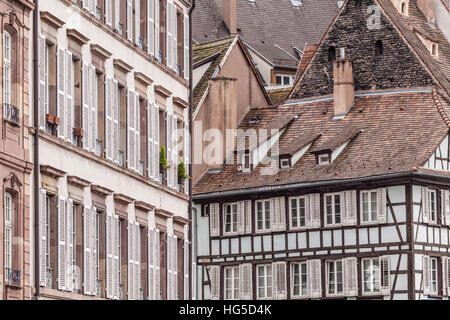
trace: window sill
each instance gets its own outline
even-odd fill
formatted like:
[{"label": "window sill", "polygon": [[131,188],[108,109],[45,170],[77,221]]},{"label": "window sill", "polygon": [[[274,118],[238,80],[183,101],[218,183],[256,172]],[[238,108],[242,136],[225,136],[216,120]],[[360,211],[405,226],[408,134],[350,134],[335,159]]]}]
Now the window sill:
[{"label": "window sill", "polygon": [[4,117],[4,122],[9,124],[10,125],[14,127],[20,127],[20,123],[18,122],[14,122],[16,121],[9,120],[5,118]]},{"label": "window sill", "polygon": [[5,283],[5,287],[17,290],[21,290],[23,288],[22,285],[17,285],[13,284]]}]

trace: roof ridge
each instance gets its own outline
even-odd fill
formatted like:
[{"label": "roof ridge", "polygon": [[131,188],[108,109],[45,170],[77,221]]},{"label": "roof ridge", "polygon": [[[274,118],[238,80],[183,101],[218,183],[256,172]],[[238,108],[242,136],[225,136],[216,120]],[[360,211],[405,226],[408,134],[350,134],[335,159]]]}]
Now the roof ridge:
[{"label": "roof ridge", "polygon": [[436,106],[438,111],[446,124],[449,129],[450,127],[450,120],[448,116],[444,110],[438,96],[438,92],[437,89],[433,88],[432,92],[433,98],[435,105]]}]

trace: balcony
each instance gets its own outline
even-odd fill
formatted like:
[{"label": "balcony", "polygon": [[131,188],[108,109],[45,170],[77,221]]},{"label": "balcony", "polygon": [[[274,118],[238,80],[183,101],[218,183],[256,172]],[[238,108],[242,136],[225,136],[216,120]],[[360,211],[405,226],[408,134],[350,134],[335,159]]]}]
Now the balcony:
[{"label": "balcony", "polygon": [[102,279],[97,278],[96,281],[96,287],[95,296],[100,297],[102,296]]},{"label": "balcony", "polygon": [[5,103],[4,106],[4,119],[14,124],[19,125],[19,109],[16,107],[10,104]]},{"label": "balcony", "polygon": [[49,267],[47,267],[46,270],[46,283],[45,287],[48,288],[53,288],[53,268]]},{"label": "balcony", "polygon": [[15,270],[8,268],[6,268],[5,273],[5,278],[6,276],[5,282],[10,285],[19,286],[21,285],[20,280],[20,270]]}]

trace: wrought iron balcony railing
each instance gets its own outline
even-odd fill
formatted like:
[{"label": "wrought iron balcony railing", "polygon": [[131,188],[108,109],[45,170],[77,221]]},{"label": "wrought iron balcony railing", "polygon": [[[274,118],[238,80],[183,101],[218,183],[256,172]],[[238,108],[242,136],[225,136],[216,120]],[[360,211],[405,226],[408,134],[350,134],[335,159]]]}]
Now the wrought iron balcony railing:
[{"label": "wrought iron balcony railing", "polygon": [[7,120],[18,124],[19,122],[19,110],[16,106],[6,103],[4,105],[4,118]]},{"label": "wrought iron balcony railing", "polygon": [[139,300],[144,300],[144,288],[140,287],[142,288],[139,288]]},{"label": "wrought iron balcony railing", "polygon": [[102,279],[97,278],[96,281],[96,290],[95,294],[97,297],[101,297],[102,295]]},{"label": "wrought iron balcony railing", "polygon": [[119,284],[119,300],[124,300],[124,283],[122,282],[120,283]]},{"label": "wrought iron balcony railing", "polygon": [[102,153],[103,141],[99,139],[96,139],[95,152],[96,155],[100,157],[102,156]]},{"label": "wrought iron balcony railing", "polygon": [[5,273],[6,278],[5,282],[8,284],[13,285],[20,286],[20,270],[15,270],[8,268],[6,268]]},{"label": "wrought iron balcony railing", "polygon": [[49,267],[47,267],[46,270],[46,287],[48,288],[52,288],[53,286],[53,268]]}]

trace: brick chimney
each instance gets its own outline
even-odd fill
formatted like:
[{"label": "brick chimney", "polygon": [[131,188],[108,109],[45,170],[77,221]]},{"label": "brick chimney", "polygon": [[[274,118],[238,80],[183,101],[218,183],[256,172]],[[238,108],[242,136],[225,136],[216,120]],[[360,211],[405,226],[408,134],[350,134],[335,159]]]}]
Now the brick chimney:
[{"label": "brick chimney", "polygon": [[353,73],[352,60],[344,58],[340,57],[342,58],[334,60],[334,68],[333,72],[334,82],[334,116],[345,116],[355,103],[354,84]]},{"label": "brick chimney", "polygon": [[237,33],[237,0],[223,0],[224,20],[225,23],[228,28],[231,35],[236,35]]},{"label": "brick chimney", "polygon": [[419,8],[425,16],[427,18],[428,22],[434,25],[436,22],[435,2],[434,0],[418,0],[417,3]]}]

